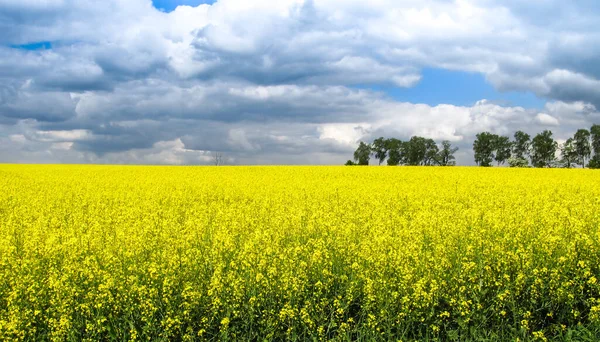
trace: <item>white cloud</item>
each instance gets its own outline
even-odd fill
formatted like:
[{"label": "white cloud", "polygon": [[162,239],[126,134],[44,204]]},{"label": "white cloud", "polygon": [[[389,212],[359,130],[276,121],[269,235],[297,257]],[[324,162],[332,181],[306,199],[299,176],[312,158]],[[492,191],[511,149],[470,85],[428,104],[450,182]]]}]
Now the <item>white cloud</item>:
[{"label": "white cloud", "polygon": [[90,132],[86,130],[76,129],[78,130],[69,130],[47,131],[35,131],[36,140],[42,142],[71,142],[84,139],[90,136]]},{"label": "white cloud", "polygon": [[546,126],[558,126],[559,124],[559,120],[554,117],[545,113],[540,113],[536,115],[535,120],[540,124]]},{"label": "white cloud", "polygon": [[336,124],[324,124],[318,126],[319,139],[324,140],[332,140],[338,143],[354,147],[360,139],[362,139],[371,129],[371,125],[367,123],[347,124],[349,123],[338,123]]}]

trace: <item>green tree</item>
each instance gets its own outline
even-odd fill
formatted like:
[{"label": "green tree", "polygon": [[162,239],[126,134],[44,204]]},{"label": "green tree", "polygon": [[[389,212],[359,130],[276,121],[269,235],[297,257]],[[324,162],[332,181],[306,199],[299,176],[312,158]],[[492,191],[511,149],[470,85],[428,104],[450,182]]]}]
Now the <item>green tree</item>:
[{"label": "green tree", "polygon": [[577,164],[577,160],[579,159],[578,152],[576,148],[576,142],[574,138],[569,138],[565,143],[561,145],[561,161],[566,168],[570,168]]},{"label": "green tree", "polygon": [[386,139],[386,148],[388,152],[388,156],[387,163],[390,166],[396,166],[404,163],[405,153],[405,143],[398,139],[394,138]]},{"label": "green tree", "polygon": [[412,136],[405,146],[405,164],[413,166],[423,165],[427,152],[427,139],[422,137],[416,136]]},{"label": "green tree", "polygon": [[442,148],[439,153],[438,156],[438,162],[440,166],[453,166],[456,164],[455,159],[454,153],[458,152],[458,147],[452,147],[451,142],[447,140],[443,140],[445,141],[442,141]]},{"label": "green tree", "polygon": [[596,168],[596,169],[600,168],[600,125],[595,124],[591,127],[590,131],[591,137],[591,146],[593,150],[594,154],[588,165],[591,168]]},{"label": "green tree", "polygon": [[425,155],[423,161],[423,165],[430,166],[432,166],[438,164],[438,159],[439,149],[436,143],[433,139],[426,139],[425,142],[425,146],[426,150]]},{"label": "green tree", "polygon": [[514,141],[512,145],[512,154],[514,158],[518,158],[525,159],[529,156],[530,149],[531,139],[530,135],[522,131],[517,131],[514,135]]},{"label": "green tree", "polygon": [[573,143],[579,163],[585,168],[586,166],[586,159],[589,159],[591,155],[590,132],[586,129],[579,129],[575,134]]},{"label": "green tree", "polygon": [[595,124],[591,127],[590,131],[591,137],[592,142],[591,143],[595,155],[600,155],[600,125]]},{"label": "green tree", "polygon": [[353,166],[357,165],[351,160],[348,160],[345,164],[345,166]]},{"label": "green tree", "polygon": [[552,167],[553,163],[556,159],[555,155],[557,150],[558,146],[557,142],[552,138],[552,132],[548,130],[544,130],[543,132],[536,135],[533,139],[531,145],[531,161],[533,166],[538,168],[545,167]]},{"label": "green tree", "polygon": [[379,138],[374,140],[372,147],[371,147],[376,159],[378,160],[379,164],[380,166],[386,158],[388,154],[388,152],[386,144],[386,139],[382,137]]},{"label": "green tree", "polygon": [[530,135],[522,131],[517,131],[514,135],[514,140],[512,143],[512,156],[508,160],[510,167],[526,167],[530,164],[528,160],[530,153],[531,139]]},{"label": "green tree", "polygon": [[525,168],[529,166],[529,163],[527,159],[523,158],[510,157],[508,160],[509,167]]},{"label": "green tree", "polygon": [[369,163],[371,152],[371,146],[361,141],[357,149],[354,153],[354,159],[357,163],[357,165],[369,165]]},{"label": "green tree", "polygon": [[483,132],[476,135],[476,139],[474,142],[473,147],[475,158],[475,162],[480,166],[486,167],[490,167],[492,162],[494,159],[494,143],[496,139],[496,135],[488,132]]},{"label": "green tree", "polygon": [[511,156],[511,152],[512,144],[508,136],[496,136],[494,140],[495,160],[499,165],[504,164]]}]

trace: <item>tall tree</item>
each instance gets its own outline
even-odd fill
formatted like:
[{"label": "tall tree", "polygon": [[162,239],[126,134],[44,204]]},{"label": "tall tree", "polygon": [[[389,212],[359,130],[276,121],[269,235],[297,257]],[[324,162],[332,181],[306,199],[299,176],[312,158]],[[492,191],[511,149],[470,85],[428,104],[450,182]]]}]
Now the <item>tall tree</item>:
[{"label": "tall tree", "polygon": [[357,163],[357,165],[369,165],[369,163],[371,152],[371,146],[361,141],[357,149],[354,153],[354,159]]},{"label": "tall tree", "polygon": [[536,135],[533,139],[531,145],[531,161],[533,166],[538,168],[543,167],[551,167],[556,158],[555,156],[558,145],[556,141],[552,137],[552,132],[548,130],[544,130],[543,132]]},{"label": "tall tree", "polygon": [[512,145],[512,153],[514,158],[519,158],[526,159],[529,155],[531,139],[530,135],[522,131],[517,131],[514,135],[514,141]]},{"label": "tall tree", "polygon": [[577,164],[578,157],[578,153],[576,147],[576,143],[574,138],[569,138],[565,143],[561,145],[560,152],[561,150],[561,156],[563,165],[567,168],[571,168],[573,166]]},{"label": "tall tree", "polygon": [[494,159],[494,143],[497,135],[487,132],[483,132],[476,135],[476,139],[474,142],[473,147],[475,158],[475,162],[480,166],[486,167],[490,167],[492,162]]},{"label": "tall tree", "polygon": [[590,131],[592,143],[591,144],[595,155],[600,155],[600,125],[596,124],[595,124],[591,127]]},{"label": "tall tree", "polygon": [[410,140],[406,146],[406,164],[413,166],[423,165],[426,157],[427,151],[427,139],[417,136],[413,136]]},{"label": "tall tree", "polygon": [[398,139],[394,138],[386,139],[386,148],[388,152],[388,157],[387,164],[390,166],[396,166],[404,163],[405,155],[405,143]]},{"label": "tall tree", "polygon": [[432,166],[438,164],[438,162],[437,158],[439,153],[439,149],[437,145],[433,139],[426,139],[425,141],[425,145],[426,149],[425,156],[423,161],[423,165],[430,166]]},{"label": "tall tree", "polygon": [[514,140],[512,143],[512,156],[508,160],[510,167],[528,167],[529,163],[528,159],[530,154],[531,139],[530,135],[522,131],[517,131],[514,135]]},{"label": "tall tree", "polygon": [[594,154],[591,160],[590,159],[589,167],[592,168],[600,168],[600,125],[595,124],[591,127],[590,131],[591,135],[591,144]]},{"label": "tall tree", "polygon": [[574,136],[574,141],[573,141],[576,152],[579,162],[584,169],[586,166],[586,159],[589,159],[591,155],[590,132],[586,129],[579,129]]},{"label": "tall tree", "polygon": [[504,164],[511,156],[511,150],[512,144],[508,136],[496,136],[494,140],[495,160],[499,165]]},{"label": "tall tree", "polygon": [[386,145],[386,139],[382,137],[379,138],[374,140],[373,144],[372,145],[372,151],[374,154],[379,163],[380,166],[386,158],[388,153],[388,151]]},{"label": "tall tree", "polygon": [[451,142],[447,140],[443,140],[445,141],[442,141],[442,148],[439,153],[438,156],[438,161],[440,166],[453,166],[456,164],[455,159],[454,153],[458,152],[458,147],[452,147]]}]

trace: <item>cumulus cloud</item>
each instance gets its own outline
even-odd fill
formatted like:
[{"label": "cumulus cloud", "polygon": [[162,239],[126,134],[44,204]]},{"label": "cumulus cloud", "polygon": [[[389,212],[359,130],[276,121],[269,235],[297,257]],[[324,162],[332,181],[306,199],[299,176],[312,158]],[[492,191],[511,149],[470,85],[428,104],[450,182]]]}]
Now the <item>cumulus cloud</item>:
[{"label": "cumulus cloud", "polygon": [[559,124],[559,120],[554,117],[545,113],[540,113],[536,115],[535,119],[539,124],[547,126],[558,126]]},{"label": "cumulus cloud", "polygon": [[[160,104],[161,100],[147,104],[118,96],[108,97],[104,94],[90,93],[78,98],[76,116],[66,121],[40,123],[34,120],[24,120],[15,126],[7,126],[3,135],[9,137],[4,143],[14,148],[0,153],[0,157],[11,161],[7,153],[18,154],[21,160],[36,161],[42,151],[43,160],[107,163],[173,163],[178,164],[211,163],[210,151],[221,151],[229,164],[283,163],[290,164],[339,164],[351,157],[358,140],[371,140],[381,136],[392,136],[407,140],[413,135],[423,135],[439,140],[450,140],[461,149],[459,163],[472,164],[471,147],[475,133],[487,131],[508,135],[519,129],[535,134],[551,125],[558,139],[567,137],[584,123],[600,118],[594,108],[588,105],[551,102],[541,111],[515,107],[505,107],[484,100],[470,106],[439,105],[435,106],[398,102],[374,92],[313,86],[290,86],[272,89],[259,86],[238,86],[217,84],[202,90],[211,94],[210,98],[219,99],[227,103],[227,108],[205,106],[203,101],[186,103],[175,115],[169,115],[160,108],[153,112],[152,106]],[[147,91],[146,84],[131,83],[127,95],[135,97]],[[242,120],[236,120],[226,115],[231,108],[248,111]],[[184,91],[176,86],[163,85],[166,96]],[[278,112],[297,114],[291,116],[270,114],[273,107]],[[138,119],[139,108],[148,115]],[[325,95],[330,101],[325,105],[321,103]],[[561,126],[553,127],[560,115]],[[174,100],[185,100],[186,96]]]},{"label": "cumulus cloud", "polygon": [[[0,161],[22,161],[150,163],[210,163],[210,151],[224,151],[230,163],[315,163],[338,164],[349,157],[359,139],[372,139],[381,135],[407,138],[415,134],[454,141],[461,148],[460,163],[472,163],[469,150],[475,133],[485,130],[508,135],[520,128],[531,133],[550,127],[561,140],[580,127],[587,127],[598,120],[600,101],[600,51],[596,47],[600,37],[597,27],[600,6],[588,1],[561,1],[533,2],[489,0],[373,0],[367,8],[358,0],[288,0],[274,1],[217,0],[213,5],[181,6],[169,14],[156,9],[149,0],[93,0],[12,1],[0,0],[0,144]],[[450,104],[430,105],[397,101],[376,90],[378,86],[411,88],[420,82],[422,68],[440,68],[481,74],[499,91],[525,91],[549,101],[542,110],[500,105],[484,100],[467,107]],[[21,46],[44,41],[47,48],[31,51]]]}]

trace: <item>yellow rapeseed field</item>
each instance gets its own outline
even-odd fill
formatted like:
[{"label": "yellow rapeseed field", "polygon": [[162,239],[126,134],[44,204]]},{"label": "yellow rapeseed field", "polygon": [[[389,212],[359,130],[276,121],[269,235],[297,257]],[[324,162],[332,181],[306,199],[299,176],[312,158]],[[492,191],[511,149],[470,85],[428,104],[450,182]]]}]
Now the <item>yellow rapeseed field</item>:
[{"label": "yellow rapeseed field", "polygon": [[597,339],[600,334],[600,173],[591,170],[375,167],[141,167],[0,165],[0,340],[326,340],[496,340]]}]

